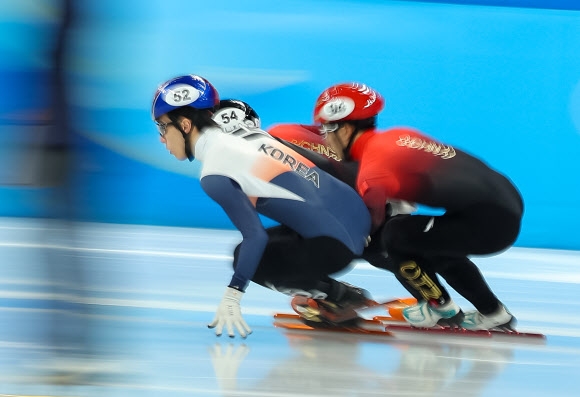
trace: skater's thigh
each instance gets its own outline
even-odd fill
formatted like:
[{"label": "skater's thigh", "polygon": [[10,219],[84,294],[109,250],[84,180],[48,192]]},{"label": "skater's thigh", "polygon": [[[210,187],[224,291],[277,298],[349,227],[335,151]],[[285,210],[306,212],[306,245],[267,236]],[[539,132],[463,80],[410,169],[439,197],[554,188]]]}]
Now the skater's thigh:
[{"label": "skater's thigh", "polygon": [[337,240],[329,237],[318,237],[305,239],[299,236],[289,236],[283,239],[278,235],[267,244],[255,275],[255,281],[265,280],[281,280],[285,281],[317,278],[343,271],[350,263],[355,256],[344,244]]},{"label": "skater's thigh", "polygon": [[386,251],[410,253],[416,253],[425,256],[438,256],[463,257],[468,255],[489,254],[497,252],[509,246],[515,239],[519,230],[519,219],[512,214],[496,207],[480,206],[459,211],[446,213],[440,216],[416,215],[403,215],[395,217],[386,224],[381,235],[381,241]]},{"label": "skater's thigh", "polygon": [[411,215],[404,215],[396,217],[388,222],[383,229],[381,236],[381,242],[387,252],[396,253],[416,254],[418,256],[464,256],[470,254],[477,244],[474,240],[477,233],[473,229],[474,225],[468,218],[446,214],[441,216]]}]

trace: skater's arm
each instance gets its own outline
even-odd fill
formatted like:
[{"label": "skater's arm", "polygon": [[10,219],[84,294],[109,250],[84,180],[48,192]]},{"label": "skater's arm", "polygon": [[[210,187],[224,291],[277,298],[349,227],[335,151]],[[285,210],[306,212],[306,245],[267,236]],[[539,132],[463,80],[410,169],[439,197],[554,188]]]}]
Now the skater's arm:
[{"label": "skater's arm", "polygon": [[201,178],[201,186],[208,195],[222,207],[236,228],[241,232],[243,239],[240,246],[234,273],[229,286],[244,292],[249,282],[253,277],[266,245],[268,237],[255,208],[253,204],[235,181],[227,177],[218,175],[212,175]]},{"label": "skater's arm", "polygon": [[224,326],[230,337],[234,337],[234,329],[244,338],[251,333],[251,329],[242,317],[240,303],[243,293],[254,274],[260,260],[268,239],[267,234],[250,199],[245,194],[234,180],[224,176],[216,175],[212,175],[201,178],[201,185],[205,192],[222,207],[232,222],[242,234],[243,238],[235,265],[235,270],[230,283],[227,288],[213,320],[207,327],[214,328],[217,336],[221,336]]}]

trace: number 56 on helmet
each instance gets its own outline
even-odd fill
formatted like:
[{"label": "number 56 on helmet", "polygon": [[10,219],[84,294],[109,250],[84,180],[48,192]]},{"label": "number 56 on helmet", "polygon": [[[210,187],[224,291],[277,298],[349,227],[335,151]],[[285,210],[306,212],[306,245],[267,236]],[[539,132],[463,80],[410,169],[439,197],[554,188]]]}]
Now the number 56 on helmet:
[{"label": "number 56 on helmet", "polygon": [[353,82],[355,83],[345,83],[332,86],[323,91],[319,96],[315,104],[314,113],[314,121],[321,124],[336,123],[343,121],[362,120],[376,116],[384,108],[384,99],[378,92],[365,84]]}]

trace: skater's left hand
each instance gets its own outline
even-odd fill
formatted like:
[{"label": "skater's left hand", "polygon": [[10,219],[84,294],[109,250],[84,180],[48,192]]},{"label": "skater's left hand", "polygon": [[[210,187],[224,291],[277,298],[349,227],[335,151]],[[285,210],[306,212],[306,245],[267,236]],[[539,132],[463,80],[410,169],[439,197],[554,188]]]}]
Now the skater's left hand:
[{"label": "skater's left hand", "polygon": [[243,292],[228,286],[217,311],[213,321],[207,326],[210,328],[215,328],[216,336],[221,336],[224,325],[225,325],[229,336],[232,338],[235,336],[234,331],[234,326],[242,338],[244,338],[252,332],[252,331],[243,318],[241,312],[240,301],[243,295]]}]

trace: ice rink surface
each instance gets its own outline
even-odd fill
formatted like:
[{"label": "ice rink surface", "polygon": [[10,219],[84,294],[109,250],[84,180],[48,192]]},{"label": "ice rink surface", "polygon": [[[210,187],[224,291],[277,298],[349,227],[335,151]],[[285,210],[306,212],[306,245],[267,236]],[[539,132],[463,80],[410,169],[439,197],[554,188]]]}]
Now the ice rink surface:
[{"label": "ice rink surface", "polygon": [[[231,275],[231,253],[240,235],[231,231],[99,224],[77,225],[70,231],[75,245],[67,248],[52,222],[4,218],[0,222],[0,396],[203,396],[314,396],[578,396],[580,392],[580,252],[514,248],[494,257],[474,258],[496,293],[519,320],[518,330],[546,333],[545,343],[519,339],[397,334],[393,337],[363,336],[326,332],[289,332],[272,326],[273,312],[290,312],[288,297],[252,284],[242,300],[242,311],[253,332],[247,339],[218,337],[205,325],[211,321]],[[409,296],[390,273],[359,263],[339,278],[368,289],[376,299]],[[83,351],[66,344],[56,353],[50,325],[56,323],[58,332],[70,335],[69,343],[90,335]],[[84,287],[80,293],[66,288],[66,282],[72,280]],[[452,296],[467,310],[470,306],[452,291]],[[90,309],[81,316],[73,314],[84,307]],[[81,274],[74,278],[74,269],[83,269]]]}]

